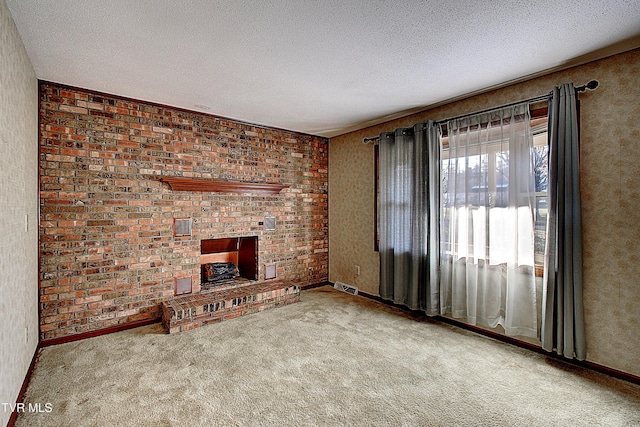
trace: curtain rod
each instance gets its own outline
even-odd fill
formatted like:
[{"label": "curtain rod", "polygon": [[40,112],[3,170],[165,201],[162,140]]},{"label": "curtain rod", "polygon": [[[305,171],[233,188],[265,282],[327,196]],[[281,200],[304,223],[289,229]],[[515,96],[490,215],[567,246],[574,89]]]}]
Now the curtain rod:
[{"label": "curtain rod", "polygon": [[[444,125],[449,121],[485,113],[491,111],[516,105],[527,102],[532,103],[547,100],[552,96],[552,91],[546,94],[523,100],[479,111],[437,121],[434,123],[440,126]],[[574,88],[576,93],[588,90],[593,90],[597,88],[600,83],[596,80],[590,80],[587,84]],[[379,142],[379,136],[374,136],[376,137],[363,138],[363,143],[366,144],[370,142]]]}]

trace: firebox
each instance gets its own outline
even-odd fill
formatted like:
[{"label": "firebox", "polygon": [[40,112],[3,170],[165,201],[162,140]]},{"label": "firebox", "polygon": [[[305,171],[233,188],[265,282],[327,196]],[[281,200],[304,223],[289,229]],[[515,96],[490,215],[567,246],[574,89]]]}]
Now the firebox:
[{"label": "firebox", "polygon": [[258,268],[258,236],[242,237],[207,239],[201,240],[201,289],[205,290],[239,280],[257,280]]}]

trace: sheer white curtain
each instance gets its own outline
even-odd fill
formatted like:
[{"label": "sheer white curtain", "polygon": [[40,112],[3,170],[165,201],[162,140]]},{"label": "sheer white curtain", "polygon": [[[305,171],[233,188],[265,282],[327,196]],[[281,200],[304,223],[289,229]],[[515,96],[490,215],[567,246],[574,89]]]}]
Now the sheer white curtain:
[{"label": "sheer white curtain", "polygon": [[502,325],[507,335],[537,336],[537,320],[534,261],[534,217],[535,189],[532,156],[532,139],[528,104],[522,104],[448,122],[448,145],[442,154],[441,265],[441,313],[464,319],[470,324],[494,327]]}]

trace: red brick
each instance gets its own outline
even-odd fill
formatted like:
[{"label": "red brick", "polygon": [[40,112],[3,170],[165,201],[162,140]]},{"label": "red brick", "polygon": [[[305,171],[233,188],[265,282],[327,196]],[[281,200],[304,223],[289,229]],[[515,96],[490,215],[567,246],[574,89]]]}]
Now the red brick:
[{"label": "red brick", "polygon": [[[76,296],[75,306],[86,312],[76,312],[87,324],[73,325],[69,319],[43,321],[42,338],[46,339],[160,315],[159,304],[173,295],[174,275],[194,277],[194,291],[199,291],[199,241],[212,236],[259,236],[260,276],[264,274],[264,264],[277,264],[278,278],[303,284],[327,281],[328,268],[327,189],[328,152],[326,139],[238,122],[228,119],[118,98],[50,83],[40,82],[40,120],[46,124],[40,134],[40,153],[41,210],[40,227],[42,303]],[[188,176],[199,178],[281,183],[289,187],[276,195],[264,195],[174,192],[158,180],[161,175]],[[173,238],[173,218],[193,218],[193,236]],[[265,232],[259,224],[267,216],[276,216],[278,230]],[[101,312],[121,312],[118,318],[100,320]],[[109,114],[92,115],[88,112]]]}]

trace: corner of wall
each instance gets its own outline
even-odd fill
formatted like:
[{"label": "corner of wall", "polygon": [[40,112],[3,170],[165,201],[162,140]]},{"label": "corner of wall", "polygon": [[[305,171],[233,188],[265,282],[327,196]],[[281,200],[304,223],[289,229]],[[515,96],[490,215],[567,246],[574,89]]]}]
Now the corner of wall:
[{"label": "corner of wall", "polygon": [[[15,403],[38,346],[38,185],[38,85],[36,76],[21,39],[5,1],[0,0],[0,38],[3,42],[0,46],[0,154],[0,180],[3,190],[0,194],[0,206],[2,218],[0,225],[0,292],[3,296],[0,305],[0,403]],[[0,425],[7,425],[13,413],[3,407],[0,411]]]}]

